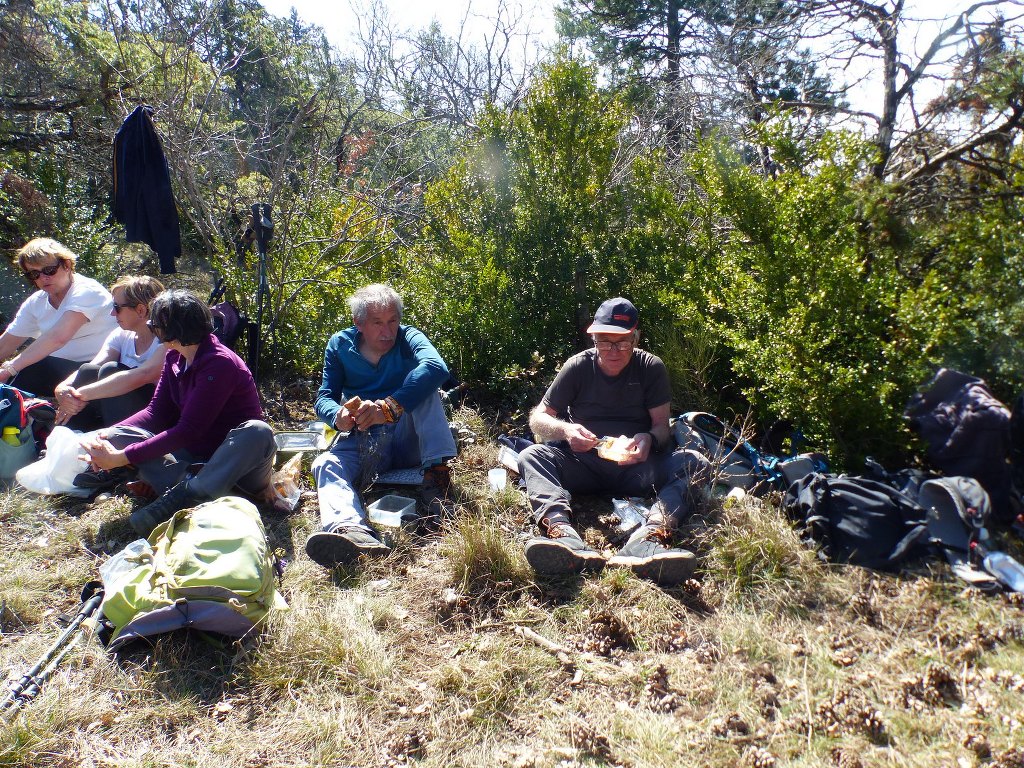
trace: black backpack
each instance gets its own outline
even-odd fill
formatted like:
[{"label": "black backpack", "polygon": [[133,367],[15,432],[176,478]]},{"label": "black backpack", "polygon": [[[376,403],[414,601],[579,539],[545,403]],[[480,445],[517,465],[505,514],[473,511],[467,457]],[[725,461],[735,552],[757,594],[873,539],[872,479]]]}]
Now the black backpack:
[{"label": "black backpack", "polygon": [[913,396],[905,409],[906,422],[927,444],[926,458],[929,464],[946,476],[966,476],[978,480],[991,499],[992,517],[995,522],[1006,524],[1012,520],[1014,512],[1010,496],[1010,471],[1011,427],[1009,410],[991,392],[982,379],[949,369],[940,369],[924,391]]},{"label": "black backpack", "polygon": [[903,564],[927,555],[929,550],[929,535],[925,510],[911,498],[885,483],[862,477],[818,473],[814,472],[793,483],[786,492],[782,502],[783,509],[797,525],[803,528],[804,537],[814,542],[822,559],[853,564],[884,571],[895,571]]}]

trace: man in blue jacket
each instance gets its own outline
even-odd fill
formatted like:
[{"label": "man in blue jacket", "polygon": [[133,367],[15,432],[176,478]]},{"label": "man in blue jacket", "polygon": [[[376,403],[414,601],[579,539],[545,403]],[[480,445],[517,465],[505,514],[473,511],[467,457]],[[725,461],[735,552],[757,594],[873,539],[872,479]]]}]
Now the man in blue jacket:
[{"label": "man in blue jacket", "polygon": [[394,468],[421,467],[425,473],[420,495],[427,508],[427,520],[437,520],[446,508],[451,476],[447,462],[456,455],[456,446],[437,390],[449,378],[448,368],[433,345],[419,329],[401,324],[402,298],[388,285],[374,284],[359,289],[348,299],[354,325],[332,336],[325,352],[323,377],[315,407],[318,418],[347,434],[313,463],[312,470],[317,484],[322,530],[309,537],[305,548],[311,559],[325,567],[351,563],[361,555],[378,556],[390,551],[369,525],[357,488],[363,478],[371,482],[377,473]]}]

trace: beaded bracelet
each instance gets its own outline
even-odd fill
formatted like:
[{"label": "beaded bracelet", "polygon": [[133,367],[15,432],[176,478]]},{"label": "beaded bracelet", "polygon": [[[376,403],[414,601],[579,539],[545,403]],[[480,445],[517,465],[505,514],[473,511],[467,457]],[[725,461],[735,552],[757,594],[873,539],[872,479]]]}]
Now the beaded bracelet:
[{"label": "beaded bracelet", "polygon": [[388,396],[385,400],[394,415],[396,422],[401,417],[404,412],[404,409],[394,397]]}]

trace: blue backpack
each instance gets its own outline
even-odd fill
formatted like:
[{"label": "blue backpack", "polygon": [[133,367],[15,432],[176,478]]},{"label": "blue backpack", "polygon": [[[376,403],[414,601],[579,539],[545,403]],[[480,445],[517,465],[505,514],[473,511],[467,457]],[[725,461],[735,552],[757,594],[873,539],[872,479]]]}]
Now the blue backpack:
[{"label": "blue backpack", "polygon": [[673,433],[679,446],[695,449],[707,456],[713,463],[719,483],[744,489],[754,493],[762,493],[772,489],[783,490],[810,472],[827,472],[827,464],[821,454],[800,454],[785,458],[760,452],[739,431],[712,414],[694,411],[682,414],[673,424]]},{"label": "blue backpack", "polygon": [[0,383],[0,431],[6,427],[16,427],[21,432],[28,424],[28,413],[26,409],[26,400],[32,398],[32,395],[12,386]]}]

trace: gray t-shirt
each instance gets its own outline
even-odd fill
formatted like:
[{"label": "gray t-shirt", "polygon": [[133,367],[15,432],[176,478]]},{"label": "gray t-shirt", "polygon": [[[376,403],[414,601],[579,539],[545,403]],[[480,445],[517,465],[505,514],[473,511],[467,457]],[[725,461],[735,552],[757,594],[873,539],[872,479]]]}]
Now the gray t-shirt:
[{"label": "gray t-shirt", "polygon": [[582,425],[598,436],[631,436],[651,429],[650,409],[670,403],[671,393],[667,370],[661,359],[650,353],[639,349],[635,350],[626,368],[617,376],[611,378],[601,371],[597,363],[597,350],[588,349],[568,359],[543,397],[542,403],[557,412],[559,418]]}]

